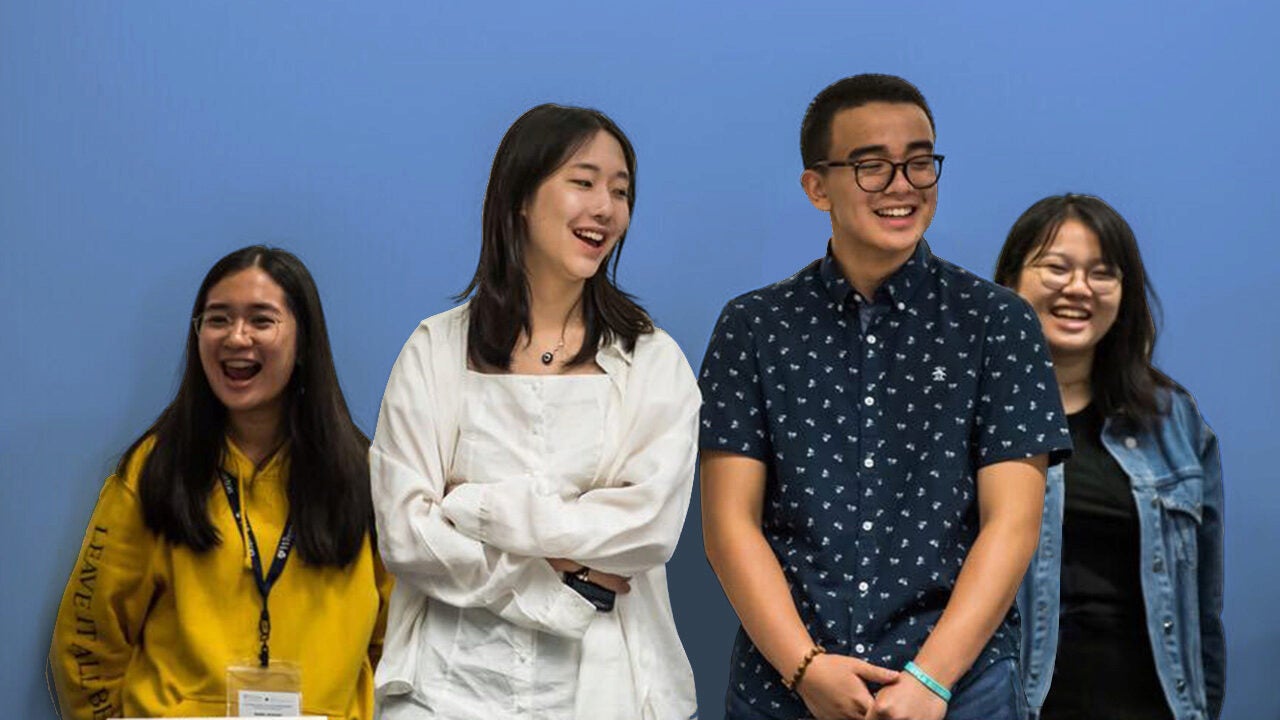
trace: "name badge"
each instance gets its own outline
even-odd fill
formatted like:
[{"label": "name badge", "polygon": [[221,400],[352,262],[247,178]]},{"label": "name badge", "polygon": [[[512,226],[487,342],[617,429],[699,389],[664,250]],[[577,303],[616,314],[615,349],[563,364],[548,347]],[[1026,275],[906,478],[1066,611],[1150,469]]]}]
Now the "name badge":
[{"label": "name badge", "polygon": [[227,667],[227,715],[243,717],[295,717],[301,715],[301,671],[297,664],[287,661],[272,659],[266,668],[252,662]]}]

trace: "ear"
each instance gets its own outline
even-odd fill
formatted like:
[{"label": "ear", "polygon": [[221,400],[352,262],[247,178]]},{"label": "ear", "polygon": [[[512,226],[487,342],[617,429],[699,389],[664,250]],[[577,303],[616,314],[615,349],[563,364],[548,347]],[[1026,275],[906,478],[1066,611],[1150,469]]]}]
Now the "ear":
[{"label": "ear", "polygon": [[819,170],[807,169],[800,175],[800,183],[806,195],[814,207],[824,212],[830,212],[832,208],[825,186],[826,177]]}]

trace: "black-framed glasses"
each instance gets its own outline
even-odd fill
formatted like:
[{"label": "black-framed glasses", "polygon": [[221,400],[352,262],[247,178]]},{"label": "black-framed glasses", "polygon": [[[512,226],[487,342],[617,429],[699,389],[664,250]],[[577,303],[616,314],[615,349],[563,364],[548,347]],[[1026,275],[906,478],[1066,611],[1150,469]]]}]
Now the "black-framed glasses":
[{"label": "black-framed glasses", "polygon": [[849,167],[853,169],[855,181],[859,188],[867,192],[882,192],[891,185],[899,169],[909,184],[916,189],[926,189],[937,184],[940,178],[944,156],[939,154],[923,154],[908,158],[904,161],[897,163],[884,159],[846,160],[827,160],[815,162],[811,167],[818,168]]},{"label": "black-framed glasses", "polygon": [[1079,267],[1054,260],[1030,264],[1025,267],[1036,272],[1041,283],[1046,289],[1056,292],[1061,291],[1073,282],[1078,271],[1083,275],[1085,284],[1095,295],[1102,296],[1110,295],[1120,289],[1124,276],[1118,268],[1107,264],[1099,264],[1089,267]]}]

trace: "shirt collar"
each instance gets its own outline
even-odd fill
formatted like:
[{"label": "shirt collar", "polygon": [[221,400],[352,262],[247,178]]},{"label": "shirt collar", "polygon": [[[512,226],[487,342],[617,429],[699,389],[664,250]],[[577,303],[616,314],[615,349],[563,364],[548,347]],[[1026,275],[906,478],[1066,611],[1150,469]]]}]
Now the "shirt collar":
[{"label": "shirt collar", "polygon": [[[877,295],[884,293],[892,303],[904,303],[910,300],[922,283],[934,257],[926,241],[922,237],[911,257],[888,277],[877,291]],[[850,299],[855,290],[842,273],[835,259],[829,241],[826,255],[820,262],[819,273],[825,287],[830,296],[837,304],[844,306]]]},{"label": "shirt collar", "polygon": [[628,351],[623,340],[615,335],[611,341],[601,345],[596,354],[596,362],[604,371],[614,385],[621,389],[625,384],[626,376],[632,363],[634,352]]}]

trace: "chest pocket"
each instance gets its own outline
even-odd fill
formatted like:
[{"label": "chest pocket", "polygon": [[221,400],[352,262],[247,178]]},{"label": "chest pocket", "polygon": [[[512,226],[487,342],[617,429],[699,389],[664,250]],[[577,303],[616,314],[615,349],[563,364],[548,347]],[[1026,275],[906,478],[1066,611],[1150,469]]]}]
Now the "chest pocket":
[{"label": "chest pocket", "polygon": [[1161,511],[1161,521],[1165,541],[1176,559],[1182,563],[1194,566],[1197,561],[1198,553],[1197,532],[1202,521],[1203,501],[1203,476],[1198,473],[1177,477],[1168,484],[1156,488],[1155,503]]}]

